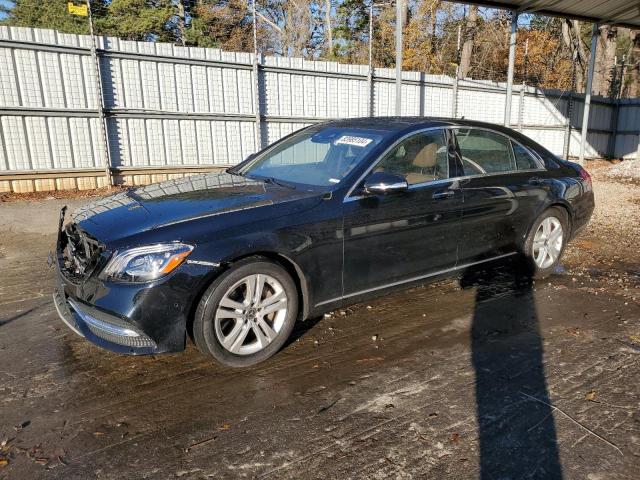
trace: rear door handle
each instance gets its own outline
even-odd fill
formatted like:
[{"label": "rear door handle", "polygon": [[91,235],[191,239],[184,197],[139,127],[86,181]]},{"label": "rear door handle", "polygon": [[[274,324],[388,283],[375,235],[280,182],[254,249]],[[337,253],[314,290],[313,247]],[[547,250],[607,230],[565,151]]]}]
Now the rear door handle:
[{"label": "rear door handle", "polygon": [[451,190],[444,190],[446,191],[437,192],[432,195],[432,199],[436,200],[439,199],[444,199],[452,196],[455,195],[455,191]]}]

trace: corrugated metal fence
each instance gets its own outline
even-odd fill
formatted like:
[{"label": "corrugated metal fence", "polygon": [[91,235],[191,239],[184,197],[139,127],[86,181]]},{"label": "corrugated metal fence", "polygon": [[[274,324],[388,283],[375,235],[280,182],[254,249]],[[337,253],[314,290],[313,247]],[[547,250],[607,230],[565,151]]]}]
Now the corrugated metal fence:
[{"label": "corrugated metal fence", "polygon": [[[292,58],[265,57],[254,68],[253,55],[159,43],[126,41],[109,37],[98,38],[98,52],[105,109],[99,110],[95,64],[91,61],[91,37],[27,28],[0,27],[0,191],[16,189],[21,179],[49,178],[34,188],[64,188],[54,182],[55,177],[97,176],[107,163],[106,151],[100,129],[102,114],[106,118],[110,166],[116,173],[175,173],[236,164],[256,149],[306,125],[329,118],[395,114],[394,70],[376,68],[372,75],[366,65],[349,65]],[[503,123],[505,97],[505,85],[487,81],[461,80],[457,85],[451,77],[403,71],[403,115],[461,117]],[[578,155],[582,114],[582,96],[576,94],[570,120],[567,116],[569,93],[514,86],[511,125],[561,155],[570,131],[570,156]],[[586,156],[637,157],[640,125],[640,100],[612,101],[596,98],[592,105]]]}]

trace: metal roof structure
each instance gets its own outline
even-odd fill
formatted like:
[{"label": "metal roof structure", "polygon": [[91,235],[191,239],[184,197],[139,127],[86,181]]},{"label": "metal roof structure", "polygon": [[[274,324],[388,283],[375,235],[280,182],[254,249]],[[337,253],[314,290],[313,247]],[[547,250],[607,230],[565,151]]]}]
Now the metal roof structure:
[{"label": "metal roof structure", "polygon": [[[511,19],[511,28],[509,40],[509,58],[505,107],[505,125],[508,126],[511,113],[513,76],[516,51],[516,40],[519,15],[534,13],[558,17],[583,20],[593,23],[587,81],[585,91],[585,102],[581,132],[581,143],[579,160],[583,161],[590,115],[591,91],[596,59],[597,39],[600,33],[599,27],[606,24],[634,29],[640,29],[640,0],[449,0],[454,2],[510,10],[514,13]],[[639,137],[638,157],[640,158],[640,135]]]},{"label": "metal roof structure", "polygon": [[636,0],[474,0],[470,1],[452,0],[459,3],[474,4],[481,6],[513,10],[523,13],[536,13],[546,15],[584,20],[601,24],[611,24],[636,29],[640,29],[640,1]]}]

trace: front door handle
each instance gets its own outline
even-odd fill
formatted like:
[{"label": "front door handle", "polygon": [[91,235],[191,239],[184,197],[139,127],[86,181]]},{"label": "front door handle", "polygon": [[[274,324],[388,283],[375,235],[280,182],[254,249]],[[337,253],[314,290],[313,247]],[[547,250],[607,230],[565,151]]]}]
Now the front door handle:
[{"label": "front door handle", "polygon": [[532,185],[542,185],[544,184],[544,180],[542,178],[538,177],[533,177],[531,178],[530,178],[528,183]]},{"label": "front door handle", "polygon": [[455,191],[451,190],[444,190],[446,191],[437,192],[432,195],[432,199],[436,200],[439,199],[444,199],[452,196],[455,195]]}]

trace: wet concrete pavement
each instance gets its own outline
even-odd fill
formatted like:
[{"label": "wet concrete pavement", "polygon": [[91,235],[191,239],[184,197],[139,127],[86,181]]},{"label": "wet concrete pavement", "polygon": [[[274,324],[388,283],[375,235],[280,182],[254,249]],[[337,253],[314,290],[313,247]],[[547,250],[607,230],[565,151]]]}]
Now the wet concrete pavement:
[{"label": "wet concrete pavement", "polygon": [[391,295],[299,325],[291,344],[264,365],[244,370],[226,369],[210,362],[191,346],[182,354],[149,357],[122,357],[94,347],[68,330],[57,317],[50,298],[53,274],[46,266],[46,255],[54,239],[56,209],[64,202],[54,200],[30,204],[18,202],[0,205],[0,459],[0,478],[127,479],[274,478],[517,478],[636,479],[640,470],[640,260],[629,251],[622,251],[619,266],[590,265],[588,250],[570,250],[566,271],[540,283],[514,275],[508,265],[493,266],[483,272]]}]

